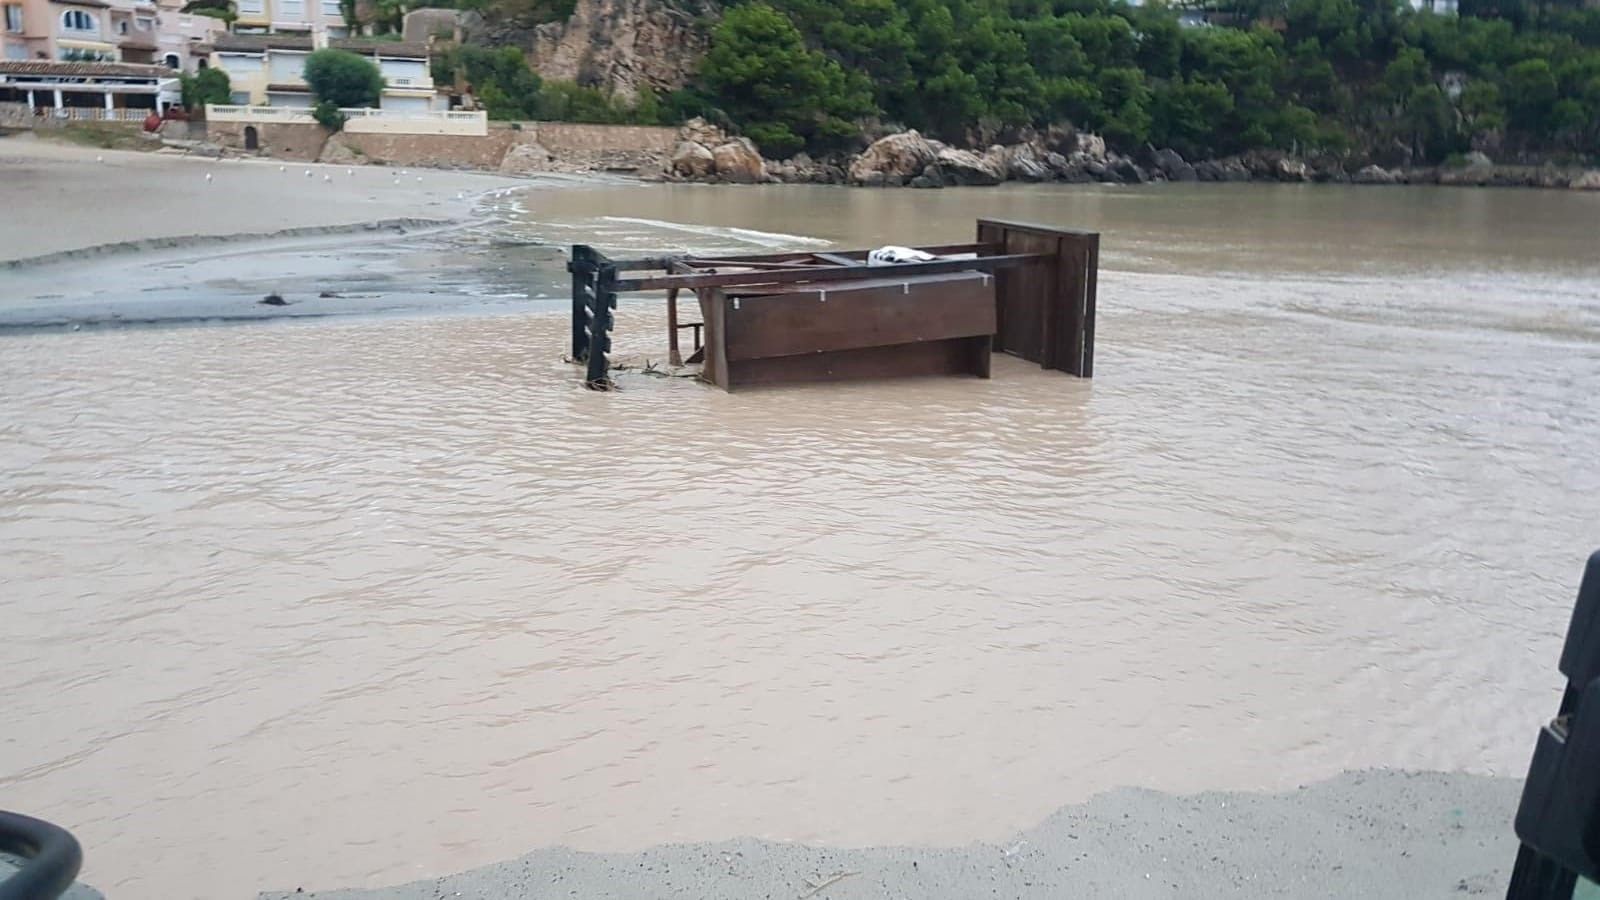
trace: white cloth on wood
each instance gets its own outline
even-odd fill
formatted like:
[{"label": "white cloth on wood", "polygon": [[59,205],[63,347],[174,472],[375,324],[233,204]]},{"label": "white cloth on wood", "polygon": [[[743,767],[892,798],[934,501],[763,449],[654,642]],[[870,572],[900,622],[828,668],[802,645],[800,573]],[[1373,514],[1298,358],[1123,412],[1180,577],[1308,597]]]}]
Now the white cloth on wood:
[{"label": "white cloth on wood", "polygon": [[875,249],[868,254],[868,266],[877,266],[908,262],[932,261],[937,257],[924,251],[901,246],[888,245]]}]

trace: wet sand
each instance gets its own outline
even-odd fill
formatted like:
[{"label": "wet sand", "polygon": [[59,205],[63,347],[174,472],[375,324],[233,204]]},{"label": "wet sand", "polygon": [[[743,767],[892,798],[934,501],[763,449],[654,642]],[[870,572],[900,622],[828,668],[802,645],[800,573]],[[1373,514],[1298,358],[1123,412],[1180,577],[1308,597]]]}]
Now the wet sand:
[{"label": "wet sand", "polygon": [[[0,178],[31,186],[27,191],[9,191],[0,225],[0,329],[70,328],[197,321],[245,321],[456,308],[506,301],[523,303],[554,297],[565,278],[557,249],[495,237],[495,223],[481,213],[486,198],[538,184],[584,183],[572,179],[537,182],[472,173],[375,167],[322,166],[263,160],[217,160],[152,153],[98,150],[14,136],[0,141]],[[260,302],[270,294],[284,299],[282,306]],[[131,187],[107,192],[107,182]]]},{"label": "wet sand", "polygon": [[1282,794],[1215,792],[1186,796],[1122,788],[1061,809],[1036,826],[1004,842],[952,848],[892,847],[837,849],[743,839],[716,843],[671,845],[634,853],[599,854],[554,847],[460,874],[383,889],[316,891],[309,886],[261,894],[261,900],[499,900],[552,897],[734,900],[755,897],[849,900],[876,898],[1057,898],[1284,897],[1439,898],[1503,894],[1517,845],[1509,826],[1520,786],[1514,779],[1430,773],[1354,772]]},{"label": "wet sand", "polygon": [[471,212],[471,197],[489,190],[526,184],[516,179],[476,173],[407,169],[403,179],[398,168],[329,166],[268,160],[212,159],[154,152],[100,150],[22,136],[0,138],[0,177],[6,185],[0,228],[0,263],[108,244],[188,237],[264,233],[317,226],[358,226],[365,223],[406,218],[462,219]]}]

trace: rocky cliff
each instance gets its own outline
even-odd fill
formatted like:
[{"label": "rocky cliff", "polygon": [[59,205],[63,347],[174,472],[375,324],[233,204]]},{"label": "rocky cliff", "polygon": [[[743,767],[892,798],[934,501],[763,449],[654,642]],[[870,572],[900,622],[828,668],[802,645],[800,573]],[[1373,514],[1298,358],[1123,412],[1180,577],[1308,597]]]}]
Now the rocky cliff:
[{"label": "rocky cliff", "polygon": [[582,85],[607,90],[622,99],[631,100],[643,89],[667,91],[683,87],[707,49],[708,29],[704,24],[720,12],[712,0],[578,0],[573,13],[566,21],[543,24],[531,29],[526,41],[530,63],[543,78],[575,81]]}]

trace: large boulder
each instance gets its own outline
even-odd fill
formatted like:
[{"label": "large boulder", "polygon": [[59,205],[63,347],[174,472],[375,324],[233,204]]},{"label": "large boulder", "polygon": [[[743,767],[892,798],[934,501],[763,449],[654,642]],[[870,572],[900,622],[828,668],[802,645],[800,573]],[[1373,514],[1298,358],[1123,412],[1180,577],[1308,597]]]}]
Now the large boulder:
[{"label": "large boulder", "polygon": [[1108,166],[1108,173],[1120,182],[1130,184],[1143,184],[1149,180],[1147,173],[1138,167],[1131,159],[1121,158],[1114,163]]},{"label": "large boulder", "polygon": [[1040,182],[1052,180],[1055,174],[1046,159],[1046,155],[1032,144],[1021,144],[1007,148],[1004,152],[1007,175],[1014,180],[1030,182]]},{"label": "large boulder", "polygon": [[849,182],[866,185],[903,184],[922,173],[926,166],[935,161],[936,151],[935,146],[916,131],[912,130],[886,136],[874,142],[849,166]]},{"label": "large boulder", "polygon": [[1184,160],[1181,155],[1174,150],[1169,149],[1153,150],[1150,154],[1150,163],[1153,168],[1160,172],[1170,181],[1195,181],[1199,179],[1195,168]]},{"label": "large boulder", "polygon": [[1331,156],[1324,156],[1314,159],[1309,166],[1309,173],[1312,181],[1320,183],[1347,183],[1351,180],[1341,161]]},{"label": "large boulder", "polygon": [[764,161],[753,143],[747,138],[742,137],[727,142],[712,150],[715,174],[728,182],[748,184],[762,182],[766,176]]},{"label": "large boulder", "polygon": [[727,137],[722,129],[708,122],[704,118],[696,116],[683,123],[679,130],[679,138],[684,141],[698,143],[708,147],[717,146],[726,142]]},{"label": "large boulder", "polygon": [[1302,182],[1310,179],[1309,170],[1304,162],[1296,159],[1285,157],[1277,160],[1275,171],[1276,176],[1279,180],[1289,182]]},{"label": "large boulder", "polygon": [[1003,160],[966,150],[944,147],[938,151],[936,161],[947,183],[960,185],[983,186],[998,184],[1005,179],[1006,173]]},{"label": "large boulder", "polygon": [[669,158],[668,168],[673,174],[687,178],[707,178],[715,172],[715,158],[713,152],[701,143],[686,140],[678,142]]},{"label": "large boulder", "polygon": [[1591,169],[1584,171],[1573,178],[1569,185],[1572,190],[1600,191],[1600,170]]},{"label": "large boulder", "polygon": [[514,145],[508,149],[499,166],[499,171],[503,174],[526,174],[552,170],[555,158],[546,148],[534,141],[528,140]]},{"label": "large boulder", "polygon": [[1075,136],[1076,146],[1070,155],[1080,158],[1084,161],[1090,161],[1105,162],[1107,157],[1107,148],[1103,137],[1087,133],[1079,133]]},{"label": "large boulder", "polygon": [[1369,165],[1360,169],[1353,175],[1351,180],[1356,184],[1379,185],[1390,185],[1395,184],[1400,180],[1395,173],[1376,165]]}]

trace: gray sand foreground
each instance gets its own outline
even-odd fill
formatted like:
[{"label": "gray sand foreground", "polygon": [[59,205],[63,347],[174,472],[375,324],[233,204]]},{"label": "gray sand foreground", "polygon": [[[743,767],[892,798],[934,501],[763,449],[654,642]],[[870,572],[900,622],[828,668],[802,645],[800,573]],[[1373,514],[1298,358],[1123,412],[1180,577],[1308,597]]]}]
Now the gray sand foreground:
[{"label": "gray sand foreground", "polygon": [[945,849],[907,847],[832,849],[741,839],[711,844],[668,845],[635,853],[596,854],[555,848],[452,876],[385,889],[262,893],[261,900],[407,900],[574,897],[581,898],[848,898],[1277,897],[1424,898],[1503,894],[1517,844],[1510,824],[1521,788],[1518,780],[1459,774],[1371,771],[1346,773],[1324,782],[1281,793],[1210,793],[1186,796],[1123,788],[1062,809],[1009,842]]}]

